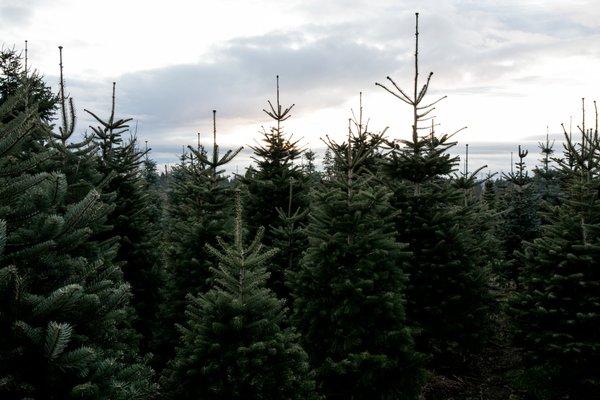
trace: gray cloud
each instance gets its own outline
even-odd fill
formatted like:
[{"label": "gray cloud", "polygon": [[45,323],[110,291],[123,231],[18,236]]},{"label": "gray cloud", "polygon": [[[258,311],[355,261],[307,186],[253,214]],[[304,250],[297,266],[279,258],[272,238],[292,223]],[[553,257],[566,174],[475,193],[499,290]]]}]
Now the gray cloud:
[{"label": "gray cloud", "polygon": [[161,128],[183,121],[194,121],[214,108],[221,110],[220,115],[226,118],[256,118],[266,104],[266,99],[274,97],[275,75],[281,75],[282,99],[284,103],[295,102],[302,111],[336,105],[346,100],[348,95],[357,93],[360,89],[371,85],[374,77],[382,75],[394,66],[394,56],[369,45],[359,43],[341,35],[332,35],[312,41],[304,35],[294,32],[278,32],[269,35],[232,40],[216,50],[212,55],[213,60],[190,65],[182,65],[127,74],[118,78],[122,99],[122,104],[128,113],[142,116],[154,125]]},{"label": "gray cloud", "polygon": [[39,4],[42,0],[0,0],[0,22],[3,26],[16,27],[22,28],[29,23],[35,11],[35,6]]},{"label": "gray cloud", "polygon": [[[297,3],[296,8],[309,22],[299,28],[257,36],[238,38],[216,45],[196,63],[128,73],[117,78],[119,102],[118,108],[123,114],[140,119],[145,138],[151,139],[156,152],[166,155],[179,153],[179,146],[169,147],[164,138],[176,131],[189,130],[192,137],[194,126],[207,121],[213,108],[218,109],[221,119],[258,120],[267,98],[274,98],[274,75],[281,75],[282,103],[297,103],[296,114],[308,113],[319,108],[338,106],[360,90],[372,88],[375,81],[383,81],[388,74],[394,76],[400,84],[409,83],[413,45],[414,9],[421,10],[421,58],[423,70],[436,72],[432,89],[436,92],[480,95],[494,93],[519,96],[527,91],[508,93],[504,88],[507,81],[524,85],[541,84],[552,77],[519,74],[543,56],[587,54],[597,56],[600,33],[598,26],[586,25],[549,6],[528,5],[524,2],[508,1],[500,5],[494,1],[383,1],[375,3],[364,0],[322,2],[312,0]],[[108,110],[111,82],[73,81],[68,83],[78,105],[96,110]],[[497,143],[472,150],[479,155],[509,154],[511,145]],[[339,16],[334,22],[323,22],[322,15]],[[581,7],[594,7],[594,3],[582,2]],[[83,114],[80,125],[88,125]]]}]

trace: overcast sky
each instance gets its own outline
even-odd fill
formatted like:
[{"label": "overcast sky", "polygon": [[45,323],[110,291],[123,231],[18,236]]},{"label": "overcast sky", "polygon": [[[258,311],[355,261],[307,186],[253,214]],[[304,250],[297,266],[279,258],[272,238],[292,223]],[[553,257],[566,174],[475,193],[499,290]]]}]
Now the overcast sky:
[{"label": "overcast sky", "polygon": [[[117,81],[118,113],[137,119],[140,141],[148,140],[159,163],[174,162],[183,144],[193,144],[199,131],[207,141],[211,130],[211,109],[217,109],[221,147],[256,144],[261,126],[268,126],[269,120],[261,111],[275,94],[275,75],[280,74],[282,103],[296,103],[292,117],[284,127],[320,154],[324,146],[319,138],[325,135],[343,140],[351,108],[357,108],[359,91],[364,91],[365,112],[371,119],[370,127],[376,131],[388,126],[393,138],[409,137],[410,123],[408,107],[373,84],[389,75],[405,87],[411,84],[415,10],[420,12],[421,71],[434,71],[431,96],[447,94],[449,98],[435,111],[442,132],[469,126],[459,137],[459,152],[469,142],[474,155],[470,165],[487,164],[494,170],[509,169],[510,151],[521,143],[531,150],[530,165],[537,159],[536,141],[545,135],[547,125],[552,135],[559,137],[560,123],[580,123],[580,98],[595,99],[600,81],[600,0],[413,1],[407,0],[201,0],[0,0],[0,39],[4,46],[22,47],[25,39],[29,41],[30,64],[37,68],[54,88],[58,80],[58,45],[63,45],[68,89],[77,104],[79,131],[84,132],[88,124],[83,107],[105,114],[109,111],[111,81]],[[249,154],[245,151],[237,162],[241,168],[248,163]]]}]

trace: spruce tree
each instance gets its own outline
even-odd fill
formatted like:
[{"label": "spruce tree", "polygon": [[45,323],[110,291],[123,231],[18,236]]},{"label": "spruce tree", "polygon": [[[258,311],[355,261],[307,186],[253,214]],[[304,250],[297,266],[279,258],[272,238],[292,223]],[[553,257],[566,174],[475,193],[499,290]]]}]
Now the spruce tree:
[{"label": "spruce tree", "polygon": [[512,310],[515,322],[515,342],[524,350],[525,370],[519,381],[525,385],[533,398],[554,399],[594,399],[600,397],[600,290],[600,269],[598,263],[600,256],[600,200],[599,159],[600,143],[598,139],[598,129],[586,129],[584,123],[581,127],[581,141],[577,144],[565,131],[565,158],[560,161],[559,167],[565,179],[564,197],[559,205],[547,208],[543,213],[546,224],[541,227],[541,236],[527,244],[521,254],[523,269],[519,277],[520,288],[512,303]]},{"label": "spruce tree", "polygon": [[167,262],[167,283],[164,290],[165,301],[158,313],[160,323],[155,332],[155,349],[158,357],[157,366],[163,365],[172,357],[179,336],[174,325],[183,323],[187,294],[197,295],[204,293],[212,286],[210,268],[214,266],[214,260],[206,251],[206,244],[216,245],[216,237],[228,237],[233,217],[233,187],[222,169],[243,149],[229,150],[221,155],[217,142],[216,111],[213,110],[213,148],[210,156],[200,144],[195,148],[189,147],[189,152],[182,155],[181,163],[172,170],[166,220]]},{"label": "spruce tree", "polygon": [[391,204],[397,210],[396,219],[397,241],[407,243],[412,255],[404,269],[409,278],[407,289],[407,320],[421,330],[416,340],[418,349],[431,356],[429,368],[454,373],[457,369],[465,367],[467,358],[482,345],[487,333],[490,298],[485,265],[482,261],[472,227],[464,215],[464,193],[447,177],[455,170],[458,159],[448,154],[448,150],[457,144],[451,138],[457,133],[437,135],[433,125],[426,124],[437,103],[446,96],[429,103],[425,100],[432,74],[428,75],[425,84],[419,89],[418,40],[418,13],[416,31],[414,91],[411,97],[388,76],[392,89],[380,84],[376,84],[411,106],[413,113],[412,134],[410,139],[393,141],[382,170],[393,193]]},{"label": "spruce tree", "polygon": [[56,151],[49,144],[52,139],[51,128],[37,112],[37,105],[27,88],[28,75],[23,74],[23,92],[18,88],[13,96],[3,100],[0,112],[0,260],[0,391],[2,399],[61,399],[70,398],[93,399],[149,399],[155,390],[150,381],[152,372],[140,362],[130,334],[129,287],[124,283],[120,269],[113,261],[114,248],[97,246],[95,252],[90,251],[89,236],[106,218],[108,208],[100,201],[98,193],[92,189],[80,202],[66,203],[68,183],[65,177],[52,161]]},{"label": "spruce tree", "polygon": [[[300,166],[293,164],[301,157],[302,151],[291,135],[287,136],[283,129],[282,123],[290,118],[293,105],[284,109],[280,104],[279,83],[279,79],[277,75],[277,89],[275,106],[268,100],[269,110],[263,110],[277,124],[268,131],[263,129],[263,144],[252,147],[254,154],[253,158],[257,166],[241,180],[246,188],[245,210],[250,227],[266,227],[264,241],[266,246],[273,246],[275,231],[285,226],[285,221],[280,219],[278,210],[288,210],[290,201],[294,210],[298,209],[302,210],[307,207],[306,197],[307,187],[307,181]],[[289,293],[285,281],[285,269],[289,267],[290,255],[283,251],[274,257],[271,267],[268,286],[281,298],[289,298]],[[294,180],[294,189],[292,198],[289,197],[289,181]],[[291,256],[292,264],[296,264],[298,257]],[[297,265],[291,265],[292,270]]]},{"label": "spruce tree", "polygon": [[263,230],[259,230],[253,241],[247,247],[243,241],[242,210],[239,193],[237,197],[235,225],[232,245],[219,238],[220,250],[207,244],[207,250],[219,261],[218,268],[210,268],[215,277],[211,290],[203,294],[188,296],[189,302],[186,312],[186,323],[180,327],[182,335],[175,359],[169,365],[164,378],[166,399],[189,400],[203,399],[244,400],[314,399],[314,384],[309,368],[307,355],[298,343],[298,335],[290,328],[286,328],[286,312],[283,301],[278,299],[266,286],[268,274],[265,264],[269,262],[276,250],[264,250],[261,242]]},{"label": "spruce tree", "polygon": [[[328,145],[336,159],[339,172],[312,192],[310,217],[307,229],[309,244],[298,270],[293,274],[292,291],[294,302],[294,321],[302,335],[304,346],[317,373],[318,389],[329,399],[416,399],[420,390],[422,357],[414,351],[411,331],[405,322],[404,303],[404,263],[407,257],[404,246],[396,242],[392,211],[389,202],[391,193],[374,179],[363,166],[365,161],[373,158],[377,146],[381,144],[382,136],[368,134],[359,123],[354,134],[349,134],[348,142],[340,145],[329,140]],[[375,140],[363,140],[368,136]]]}]

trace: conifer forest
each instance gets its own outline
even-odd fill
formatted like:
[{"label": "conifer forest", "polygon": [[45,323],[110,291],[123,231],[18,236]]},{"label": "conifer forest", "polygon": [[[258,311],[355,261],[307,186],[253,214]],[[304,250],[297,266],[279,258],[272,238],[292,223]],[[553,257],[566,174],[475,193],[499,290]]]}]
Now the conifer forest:
[{"label": "conifer forest", "polygon": [[[564,124],[562,141],[542,140],[538,150],[518,147],[509,173],[489,173],[485,165],[468,166],[468,155],[455,155],[462,131],[442,132],[433,119],[433,110],[452,100],[429,93],[436,79],[420,61],[419,18],[416,13],[409,76],[373,76],[373,89],[387,95],[390,103],[411,113],[403,132],[371,131],[361,101],[351,114],[343,141],[323,135],[324,159],[285,129],[287,120],[294,117],[294,106],[285,102],[285,76],[273,78],[273,97],[260,105],[273,123],[248,141],[254,160],[245,171],[226,172],[242,149],[220,145],[218,113],[212,110],[213,128],[209,142],[189,143],[177,164],[164,169],[153,160],[152,148],[134,136],[135,119],[119,116],[119,83],[113,83],[109,109],[79,110],[68,86],[67,47],[56,52],[59,90],[53,90],[22,50],[4,46],[0,54],[0,400],[137,400],[377,400],[500,399],[513,400],[600,399],[600,142],[597,103],[583,98],[573,129]],[[76,124],[82,115],[95,121],[89,128]]]}]

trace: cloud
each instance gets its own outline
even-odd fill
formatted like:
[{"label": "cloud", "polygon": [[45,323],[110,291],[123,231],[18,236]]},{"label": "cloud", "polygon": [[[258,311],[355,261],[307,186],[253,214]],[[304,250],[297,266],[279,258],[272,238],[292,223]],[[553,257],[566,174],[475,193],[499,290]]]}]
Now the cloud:
[{"label": "cloud", "polygon": [[[202,53],[197,62],[131,72],[116,77],[119,113],[139,119],[144,135],[161,154],[179,154],[180,138],[193,136],[196,129],[209,121],[212,109],[218,109],[220,121],[247,125],[265,120],[261,110],[274,97],[275,75],[281,75],[282,104],[296,103],[295,116],[303,116],[324,108],[340,107],[361,90],[369,89],[376,93],[373,83],[391,74],[402,87],[411,84],[414,31],[414,10],[421,11],[420,55],[422,75],[434,70],[432,93],[456,94],[471,99],[490,94],[519,105],[517,97],[524,97],[556,81],[554,74],[540,68],[562,59],[584,55],[591,61],[600,58],[600,25],[592,19],[581,18],[583,14],[600,15],[600,5],[590,1],[576,0],[576,6],[565,9],[561,2],[517,1],[452,1],[340,0],[327,2],[308,0],[293,3],[301,23],[260,35],[241,37],[214,44],[210,51]],[[77,105],[100,111],[109,109],[110,82],[84,81],[68,81]],[[509,154],[508,143],[482,148],[480,154]],[[579,76],[568,78],[563,70],[561,83],[576,86]],[[28,19],[26,10],[14,10],[21,18]],[[81,115],[81,126],[87,125],[85,115]],[[369,106],[379,108],[382,103]],[[168,48],[155,51],[169,52]],[[483,117],[468,115],[474,119]]]},{"label": "cloud", "polygon": [[18,2],[13,0],[0,0],[0,24],[5,27],[17,27],[22,28],[29,24],[37,6],[42,0],[19,0]]},{"label": "cloud", "polygon": [[362,87],[372,85],[373,78],[385,74],[395,63],[394,56],[373,46],[362,44],[341,35],[331,35],[314,40],[298,32],[276,32],[268,35],[231,40],[218,48],[209,56],[210,60],[188,65],[181,65],[122,75],[118,80],[123,106],[129,113],[137,115],[161,128],[186,121],[195,121],[203,115],[209,115],[211,109],[217,108],[223,118],[256,118],[266,106],[266,99],[275,97],[275,75],[281,75],[281,94],[283,104],[295,102],[305,112],[320,108],[334,106],[346,101],[348,96],[357,93]]}]

